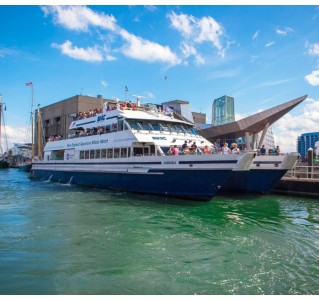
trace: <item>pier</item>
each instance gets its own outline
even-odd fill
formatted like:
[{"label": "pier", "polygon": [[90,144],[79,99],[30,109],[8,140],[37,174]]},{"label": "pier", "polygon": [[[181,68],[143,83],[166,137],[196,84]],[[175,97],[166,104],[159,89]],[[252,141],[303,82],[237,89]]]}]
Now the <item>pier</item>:
[{"label": "pier", "polygon": [[300,195],[314,197],[319,197],[319,165],[317,164],[312,166],[304,165],[299,165],[295,166],[292,170],[288,171],[282,179],[277,183],[273,189],[273,192],[277,193],[281,193],[295,195]]}]

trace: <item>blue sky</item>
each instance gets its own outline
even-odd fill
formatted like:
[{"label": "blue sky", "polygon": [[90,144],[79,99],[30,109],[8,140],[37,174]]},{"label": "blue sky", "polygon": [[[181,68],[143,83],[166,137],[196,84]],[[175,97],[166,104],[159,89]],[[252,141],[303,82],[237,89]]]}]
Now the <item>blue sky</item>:
[{"label": "blue sky", "polygon": [[124,100],[125,86],[129,89],[127,96],[142,95],[146,97],[145,101],[159,103],[174,99],[188,100],[193,111],[206,113],[208,123],[211,119],[211,106],[214,99],[226,94],[235,97],[236,119],[247,116],[306,94],[310,98],[272,126],[276,141],[284,151],[294,151],[297,136],[305,132],[319,131],[319,6],[304,6],[274,5],[264,6],[242,5],[211,6],[180,5],[176,6],[162,5],[120,5],[70,6],[0,5],[0,93],[7,107],[6,122],[10,143],[24,142],[25,128],[29,121],[31,88],[26,86],[26,82],[34,82],[34,103],[45,106],[81,93],[93,96],[103,94],[105,98],[117,97]]}]

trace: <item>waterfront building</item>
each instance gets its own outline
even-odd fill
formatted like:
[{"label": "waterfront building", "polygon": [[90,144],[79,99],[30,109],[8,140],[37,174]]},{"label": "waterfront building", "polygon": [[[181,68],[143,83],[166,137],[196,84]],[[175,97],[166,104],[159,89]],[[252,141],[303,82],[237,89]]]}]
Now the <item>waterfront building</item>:
[{"label": "waterfront building", "polygon": [[194,123],[194,120],[193,115],[191,111],[190,106],[188,101],[180,100],[172,100],[161,104],[166,105],[172,108],[176,112],[180,115],[187,119],[189,121],[193,123]]},{"label": "waterfront building", "polygon": [[[200,134],[207,138],[211,142],[215,142],[219,143],[223,141],[232,140],[232,141],[240,138],[245,137],[246,148],[251,150],[252,146],[256,149],[255,145],[257,145],[257,148],[261,147],[264,142],[267,130],[271,127],[270,126],[278,120],[292,109],[304,101],[308,97],[305,94],[304,96],[297,98],[271,108],[256,114],[252,115],[241,120],[229,123],[200,130]],[[257,134],[259,133],[261,134],[258,144],[257,141]]]},{"label": "waterfront building", "polygon": [[309,133],[304,133],[297,137],[297,152],[299,152],[301,156],[302,160],[305,160],[308,154],[308,149],[311,148],[315,151],[316,149],[315,145],[319,140],[319,132],[313,132]]},{"label": "waterfront building", "polygon": [[[38,143],[38,139],[37,128],[42,128],[43,130],[40,135],[42,140],[41,143],[41,148],[43,148],[47,139],[51,136],[56,136],[67,137],[70,132],[69,131],[70,124],[74,121],[74,117],[81,112],[87,112],[91,110],[97,109],[101,109],[104,102],[109,102],[114,103],[117,101],[108,99],[104,99],[102,95],[97,95],[97,97],[88,96],[84,95],[75,95],[75,96],[68,98],[44,107],[40,107],[41,120],[38,120],[38,115],[36,111],[35,116],[35,145],[39,144]],[[37,151],[37,147],[35,147],[35,154],[38,155]],[[41,126],[37,126],[38,122],[41,122]]]},{"label": "waterfront building", "polygon": [[214,100],[212,107],[212,126],[216,126],[225,124],[236,121],[235,120],[234,99],[235,98],[225,95],[223,96],[218,98]]},{"label": "waterfront building", "polygon": [[205,124],[206,122],[206,114],[202,113],[192,112],[192,114],[194,121],[195,124]]},{"label": "waterfront building", "polygon": [[[234,97],[229,96],[225,95],[214,100],[212,107],[212,126],[217,126],[227,124],[235,121]],[[267,149],[274,148],[275,144],[272,129],[269,127],[264,137],[263,143]],[[249,143],[251,148],[258,148],[262,134],[260,133],[254,133],[256,134],[249,137]],[[242,148],[246,147],[246,137],[244,136],[236,139],[236,143]],[[219,144],[225,142],[232,142],[235,140],[226,140],[222,141],[218,141]]]}]

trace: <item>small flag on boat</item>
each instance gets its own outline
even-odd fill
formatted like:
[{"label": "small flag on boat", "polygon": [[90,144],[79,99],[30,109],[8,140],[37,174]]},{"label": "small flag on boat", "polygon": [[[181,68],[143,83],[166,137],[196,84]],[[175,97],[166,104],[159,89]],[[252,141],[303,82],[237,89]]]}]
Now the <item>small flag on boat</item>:
[{"label": "small flag on boat", "polygon": [[32,86],[34,84],[32,82],[28,82],[27,84],[26,82],[26,86]]},{"label": "small flag on boat", "polygon": [[165,105],[163,105],[163,110],[165,115],[172,115],[174,112],[169,106]]}]

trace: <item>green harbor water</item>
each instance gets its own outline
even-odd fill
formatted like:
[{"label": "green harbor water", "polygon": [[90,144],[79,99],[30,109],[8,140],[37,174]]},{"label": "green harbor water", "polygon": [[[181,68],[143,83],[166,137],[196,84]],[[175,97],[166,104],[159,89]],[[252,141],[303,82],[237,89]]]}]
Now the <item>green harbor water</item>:
[{"label": "green harbor water", "polygon": [[120,294],[129,295],[133,294],[168,295],[182,294],[270,295],[319,294],[319,199],[314,199],[276,195],[246,195],[216,196],[211,202],[198,202],[108,191],[41,181],[31,181],[26,174],[14,169],[0,170],[0,294],[105,294],[109,295]]}]

